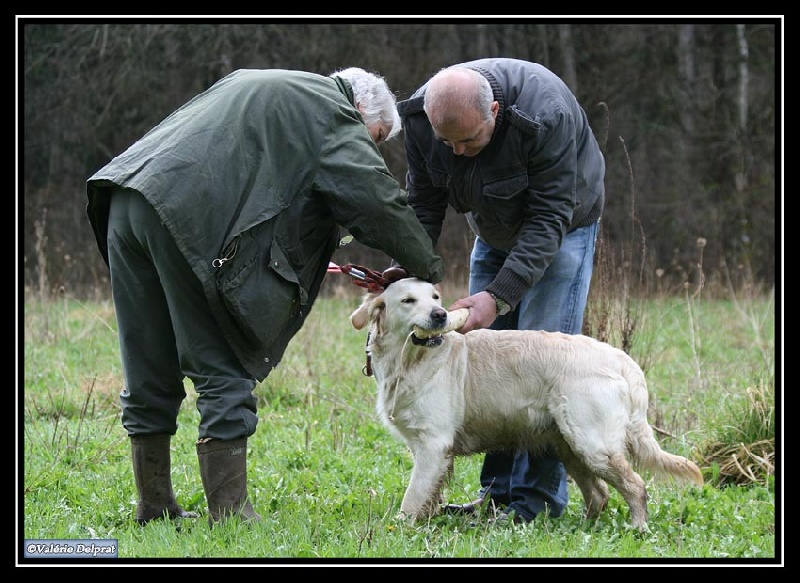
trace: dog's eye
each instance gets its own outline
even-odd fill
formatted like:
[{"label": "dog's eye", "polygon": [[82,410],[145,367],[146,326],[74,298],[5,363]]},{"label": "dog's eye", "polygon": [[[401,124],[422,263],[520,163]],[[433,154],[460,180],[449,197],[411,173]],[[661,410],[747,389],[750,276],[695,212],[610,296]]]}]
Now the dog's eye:
[{"label": "dog's eye", "polygon": [[433,297],[433,299],[438,301],[440,299],[440,295],[438,294],[434,294]]},{"label": "dog's eye", "polygon": [[406,297],[408,298],[403,298],[401,301],[402,303],[411,304],[416,302],[416,299],[412,297]]}]

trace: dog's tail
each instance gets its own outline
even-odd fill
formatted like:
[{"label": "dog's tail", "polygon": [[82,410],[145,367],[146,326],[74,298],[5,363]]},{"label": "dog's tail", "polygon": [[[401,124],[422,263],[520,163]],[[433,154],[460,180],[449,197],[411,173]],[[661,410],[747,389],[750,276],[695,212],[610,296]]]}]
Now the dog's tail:
[{"label": "dog's tail", "polygon": [[629,441],[628,446],[636,467],[648,470],[658,477],[672,477],[678,480],[692,483],[698,486],[702,486],[704,482],[702,474],[698,466],[687,458],[664,451],[655,438],[651,426],[644,420],[636,420],[632,426],[628,437]]},{"label": "dog's tail", "polygon": [[669,453],[663,450],[654,435],[653,430],[647,421],[646,416],[648,405],[648,393],[643,374],[631,374],[628,379],[631,386],[632,411],[627,438],[629,452],[637,469],[646,469],[659,478],[671,477],[680,481],[693,483],[698,486],[703,486],[704,480],[701,471],[697,465],[685,457]]}]

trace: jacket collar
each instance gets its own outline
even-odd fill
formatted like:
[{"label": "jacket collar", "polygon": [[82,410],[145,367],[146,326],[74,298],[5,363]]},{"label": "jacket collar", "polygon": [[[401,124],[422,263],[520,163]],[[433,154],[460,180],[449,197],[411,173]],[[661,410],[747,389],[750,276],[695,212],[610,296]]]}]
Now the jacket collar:
[{"label": "jacket collar", "polygon": [[351,85],[349,81],[339,76],[335,76],[330,78],[333,79],[341,93],[345,96],[352,105],[355,106],[354,98],[354,94]]},{"label": "jacket collar", "polygon": [[492,141],[499,132],[503,124],[505,108],[505,100],[503,92],[496,78],[487,70],[477,66],[470,66],[469,68],[476,71],[485,77],[489,82],[493,92],[494,100],[498,102],[499,107],[495,122],[495,127],[492,136]]}]

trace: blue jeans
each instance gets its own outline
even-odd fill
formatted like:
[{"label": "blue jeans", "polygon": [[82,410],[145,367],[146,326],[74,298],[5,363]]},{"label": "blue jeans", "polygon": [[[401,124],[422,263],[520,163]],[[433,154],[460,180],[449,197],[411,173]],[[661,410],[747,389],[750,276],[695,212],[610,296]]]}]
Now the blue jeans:
[{"label": "blue jeans", "polygon": [[[523,297],[515,310],[504,316],[498,317],[492,325],[492,329],[532,329],[577,334],[581,333],[592,273],[596,239],[600,222],[570,232],[564,238],[560,250],[542,277]],[[563,465],[550,450],[536,455],[521,451],[500,451],[486,453],[480,477],[481,495],[490,494],[493,502],[526,521],[547,510],[552,517],[559,517],[568,503],[567,473]],[[491,283],[502,266],[508,254],[492,247],[477,236],[471,253],[469,293],[473,295],[483,290]]]}]

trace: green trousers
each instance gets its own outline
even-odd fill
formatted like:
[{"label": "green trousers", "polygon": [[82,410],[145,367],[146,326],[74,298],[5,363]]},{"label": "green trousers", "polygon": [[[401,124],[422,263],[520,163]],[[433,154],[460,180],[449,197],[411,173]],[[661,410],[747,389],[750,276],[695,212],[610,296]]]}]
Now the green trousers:
[{"label": "green trousers", "polygon": [[186,395],[183,379],[190,379],[197,394],[197,408],[200,414],[198,439],[207,438],[226,440],[248,437],[254,433],[257,424],[256,401],[253,391],[257,383],[244,369],[225,340],[212,314],[200,283],[154,210],[141,193],[128,189],[117,189],[112,195],[108,234],[109,261],[112,292],[116,313],[125,384],[120,396],[123,425],[130,436],[160,433],[175,435],[179,409]]}]

